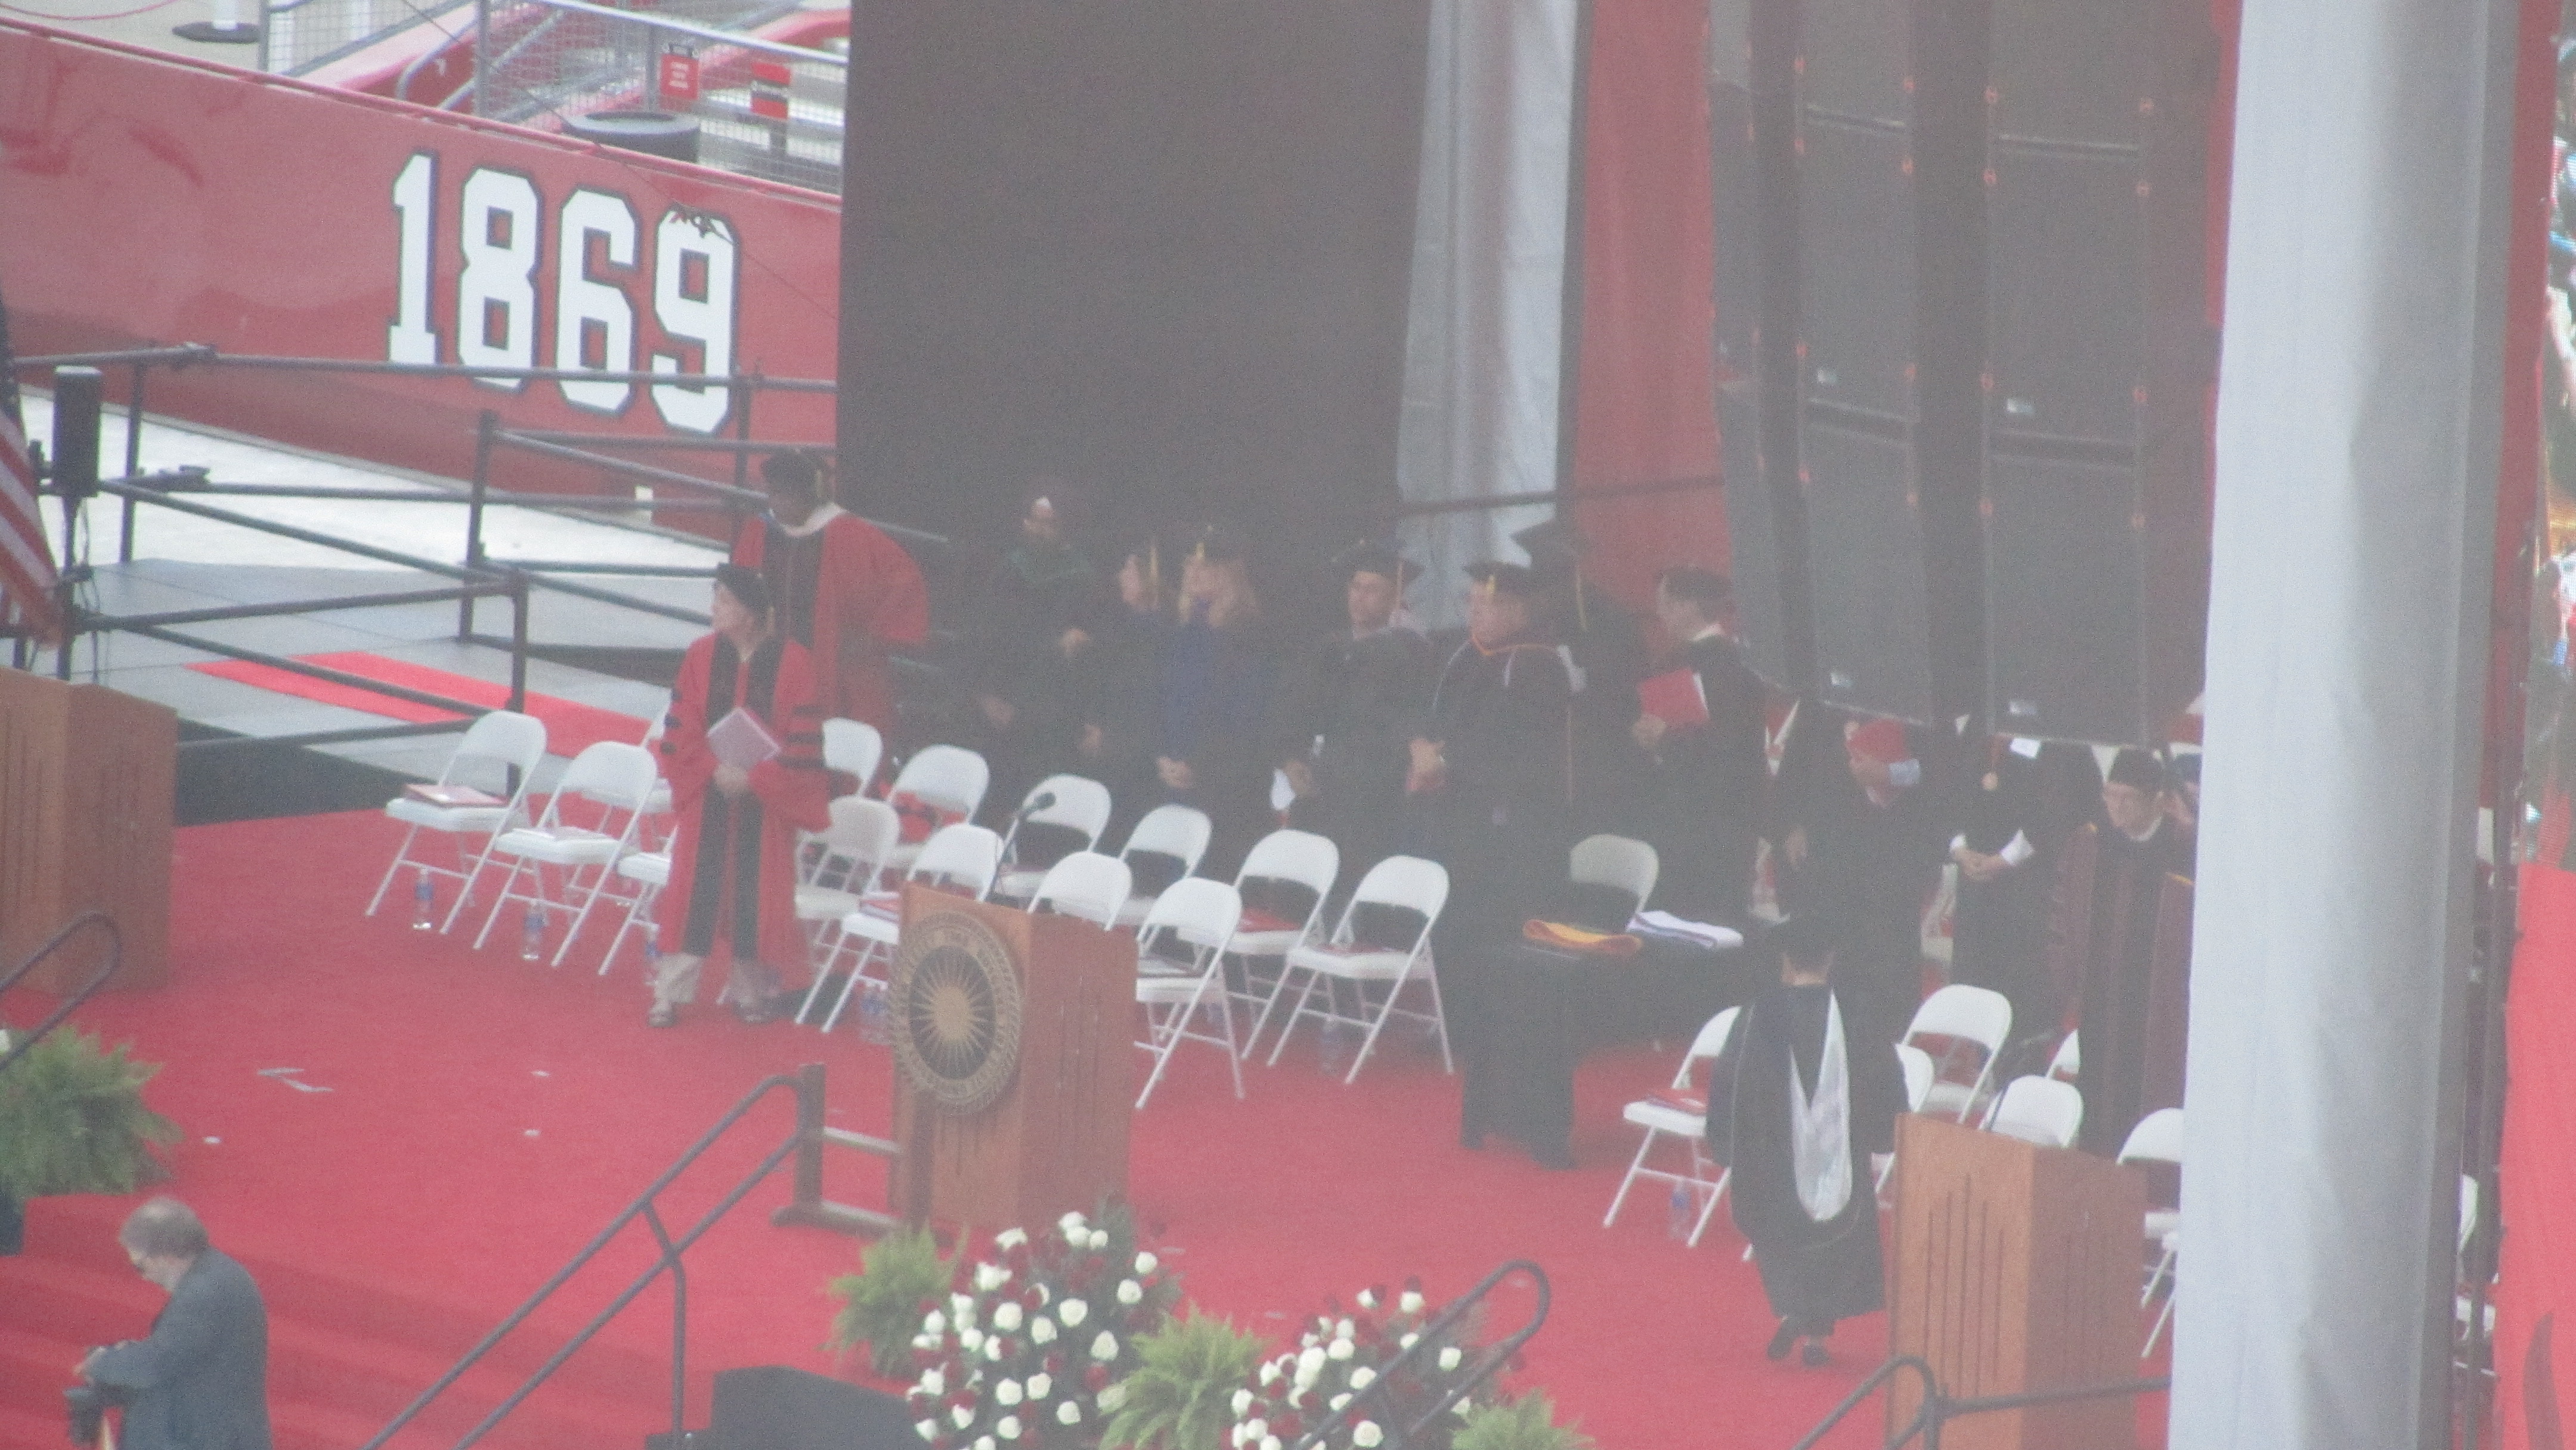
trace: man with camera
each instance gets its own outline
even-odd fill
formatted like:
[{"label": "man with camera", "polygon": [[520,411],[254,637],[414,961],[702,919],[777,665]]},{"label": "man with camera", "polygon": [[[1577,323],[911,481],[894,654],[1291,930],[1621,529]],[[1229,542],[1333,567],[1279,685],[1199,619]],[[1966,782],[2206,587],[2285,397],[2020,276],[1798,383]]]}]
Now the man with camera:
[{"label": "man with camera", "polygon": [[118,1237],[136,1271],[171,1295],[147,1338],[92,1350],[78,1369],[86,1384],[70,1392],[75,1440],[95,1441],[97,1419],[108,1405],[122,1405],[124,1450],[272,1450],[266,1394],[267,1324],[263,1302],[250,1276],[236,1261],[211,1247],[204,1226],[189,1207],[165,1195],[146,1203],[129,1216]]}]

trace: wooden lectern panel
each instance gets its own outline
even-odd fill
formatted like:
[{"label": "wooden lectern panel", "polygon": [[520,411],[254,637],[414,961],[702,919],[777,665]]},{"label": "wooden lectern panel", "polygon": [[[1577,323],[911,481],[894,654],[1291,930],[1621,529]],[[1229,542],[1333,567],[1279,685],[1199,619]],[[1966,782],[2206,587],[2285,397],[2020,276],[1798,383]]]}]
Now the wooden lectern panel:
[{"label": "wooden lectern panel", "polygon": [[[2081,1152],[2056,1150],[1921,1115],[1899,1118],[1896,1250],[1889,1293],[1891,1354],[1922,1356],[1952,1398],[1973,1398],[2134,1379],[2142,1328],[2138,1305],[2145,1191],[2138,1175]],[[2123,1396],[1967,1416],[1948,1423],[1941,1442],[1954,1450],[2133,1450],[2135,1402]],[[1889,1433],[1910,1423],[1921,1403],[1918,1383],[1903,1375],[1890,1383]]]},{"label": "wooden lectern panel", "polygon": [[[116,923],[122,937],[122,963],[112,986],[156,986],[167,974],[169,894],[175,785],[176,714],[167,708],[95,685],[72,684],[0,667],[0,973],[14,968],[65,924],[85,910],[104,910]],[[96,967],[103,939],[86,932],[26,979],[39,990],[58,993],[78,987]]]},{"label": "wooden lectern panel", "polygon": [[1002,1095],[979,1113],[949,1114],[896,1071],[896,1120],[904,1152],[895,1169],[892,1199],[909,1222],[935,1221],[987,1230],[1042,1225],[1070,1210],[1092,1213],[1104,1196],[1125,1193],[1133,1094],[1135,939],[1071,917],[1029,914],[912,884],[903,894],[906,931],[936,913],[962,913],[984,923],[1009,949],[1023,990],[1018,1072]]}]

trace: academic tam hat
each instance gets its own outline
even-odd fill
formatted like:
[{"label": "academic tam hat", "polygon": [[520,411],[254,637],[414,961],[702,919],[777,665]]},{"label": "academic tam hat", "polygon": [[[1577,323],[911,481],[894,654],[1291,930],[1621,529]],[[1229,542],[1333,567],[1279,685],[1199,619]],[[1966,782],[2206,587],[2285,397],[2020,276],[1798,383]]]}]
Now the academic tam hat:
[{"label": "academic tam hat", "polygon": [[1395,545],[1375,540],[1362,540],[1344,549],[1332,559],[1331,566],[1337,576],[1344,579],[1361,572],[1376,574],[1396,581],[1400,587],[1411,582],[1419,573],[1419,568],[1403,556]]},{"label": "academic tam hat", "polygon": [[1511,536],[1513,542],[1528,553],[1533,571],[1544,578],[1574,570],[1579,566],[1584,545],[1583,537],[1569,524],[1559,519],[1551,519],[1518,531]]},{"label": "academic tam hat", "polygon": [[715,582],[756,615],[766,616],[772,612],[774,601],[769,582],[758,568],[731,562],[717,564],[715,571]]},{"label": "academic tam hat", "polygon": [[1882,764],[1892,764],[1912,757],[1913,751],[1902,722],[1885,718],[1874,718],[1856,723],[1856,727],[1847,735],[1847,749],[1851,752]]}]

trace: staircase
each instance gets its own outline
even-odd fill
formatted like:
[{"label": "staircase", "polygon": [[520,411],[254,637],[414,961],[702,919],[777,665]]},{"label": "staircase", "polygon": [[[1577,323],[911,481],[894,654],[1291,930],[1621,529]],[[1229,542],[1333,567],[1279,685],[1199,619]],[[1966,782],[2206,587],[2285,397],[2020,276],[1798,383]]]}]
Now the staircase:
[{"label": "staircase", "polygon": [[[364,1283],[267,1258],[238,1254],[262,1289],[270,1317],[269,1387],[276,1450],[357,1450],[492,1327],[492,1318],[403,1289]],[[26,1253],[0,1260],[0,1447],[63,1444],[62,1389],[73,1383],[73,1368],[91,1346],[144,1335],[166,1297],[131,1271],[114,1237],[133,1199],[65,1196],[29,1204]],[[500,1450],[634,1450],[649,1433],[668,1429],[668,1359],[619,1345],[595,1343],[576,1356],[481,1443]],[[538,1321],[514,1335],[392,1443],[407,1450],[452,1446],[562,1343],[566,1326]],[[703,1420],[708,1407],[702,1382],[692,1387],[692,1419]],[[419,1281],[434,1282],[444,1266],[420,1264]],[[648,1315],[658,1296],[649,1296],[630,1313]]]}]

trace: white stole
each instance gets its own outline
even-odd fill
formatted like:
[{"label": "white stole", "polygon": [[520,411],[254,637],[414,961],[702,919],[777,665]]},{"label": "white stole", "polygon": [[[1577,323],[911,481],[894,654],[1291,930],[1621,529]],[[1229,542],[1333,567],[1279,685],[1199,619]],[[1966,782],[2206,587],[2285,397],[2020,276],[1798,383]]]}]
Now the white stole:
[{"label": "white stole", "polygon": [[1826,1222],[1842,1212],[1853,1190],[1853,1167],[1850,1149],[1850,1103],[1847,1053],[1839,1004],[1830,996],[1816,1082],[1811,1092],[1801,1080],[1793,1050],[1791,1057],[1790,1109],[1792,1134],[1792,1165],[1801,1205],[1812,1221]]}]

